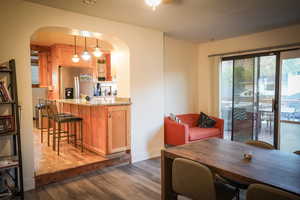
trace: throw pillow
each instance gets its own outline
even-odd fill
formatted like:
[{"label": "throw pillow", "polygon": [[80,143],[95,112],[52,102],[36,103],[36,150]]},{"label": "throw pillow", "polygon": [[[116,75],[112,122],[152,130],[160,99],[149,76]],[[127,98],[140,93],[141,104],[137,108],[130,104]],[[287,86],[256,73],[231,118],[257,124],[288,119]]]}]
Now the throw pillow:
[{"label": "throw pillow", "polygon": [[200,113],[200,117],[198,121],[198,126],[202,128],[213,128],[215,126],[216,122],[215,120],[210,118],[209,116],[202,112]]}]

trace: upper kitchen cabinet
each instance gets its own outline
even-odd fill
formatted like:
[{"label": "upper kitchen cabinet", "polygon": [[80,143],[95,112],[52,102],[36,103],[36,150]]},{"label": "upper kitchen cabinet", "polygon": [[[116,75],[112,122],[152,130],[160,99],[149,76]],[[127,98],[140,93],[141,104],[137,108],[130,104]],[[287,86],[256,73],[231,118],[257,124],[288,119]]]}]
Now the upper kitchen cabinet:
[{"label": "upper kitchen cabinet", "polygon": [[48,75],[49,67],[49,52],[47,51],[42,51],[38,53],[39,67],[39,87],[47,87],[52,84],[48,82],[50,80]]},{"label": "upper kitchen cabinet", "polygon": [[[86,61],[82,59],[77,63],[72,62],[72,57],[74,53],[74,47],[73,45],[59,44],[54,44],[56,45],[52,45],[51,48],[52,52],[54,55],[52,59],[55,59],[55,62],[57,66],[72,67],[85,67],[94,68],[96,71],[96,66],[97,60],[96,58],[92,56],[90,60]],[[81,47],[77,47],[77,52],[80,56],[83,51],[85,49]]]},{"label": "upper kitchen cabinet", "polygon": [[49,75],[51,71],[51,61],[50,48],[46,46],[32,45],[31,46],[31,59],[32,83],[32,87],[46,88],[47,87],[52,84],[51,83],[51,78]]}]

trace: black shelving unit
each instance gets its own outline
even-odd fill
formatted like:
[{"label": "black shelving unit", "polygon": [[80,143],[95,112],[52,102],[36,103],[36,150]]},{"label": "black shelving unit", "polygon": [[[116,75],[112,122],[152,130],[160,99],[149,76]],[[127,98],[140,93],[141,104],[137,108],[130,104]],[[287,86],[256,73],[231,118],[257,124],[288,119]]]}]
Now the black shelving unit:
[{"label": "black shelving unit", "polygon": [[[12,193],[9,191],[2,194],[2,196],[0,192],[0,200],[5,199],[24,199],[23,181],[22,160],[21,146],[20,127],[20,117],[18,101],[17,88],[16,71],[16,67],[15,60],[13,59],[8,62],[0,65],[0,71],[1,77],[8,76],[9,83],[7,83],[9,92],[11,97],[12,101],[4,102],[0,102],[0,107],[10,107],[9,111],[11,116],[13,116],[14,124],[14,130],[0,133],[0,139],[11,137],[12,143],[12,148],[11,155],[0,156],[0,170],[1,174],[4,174],[10,177],[14,184],[15,188]],[[0,116],[3,116],[3,113],[0,113]]]}]

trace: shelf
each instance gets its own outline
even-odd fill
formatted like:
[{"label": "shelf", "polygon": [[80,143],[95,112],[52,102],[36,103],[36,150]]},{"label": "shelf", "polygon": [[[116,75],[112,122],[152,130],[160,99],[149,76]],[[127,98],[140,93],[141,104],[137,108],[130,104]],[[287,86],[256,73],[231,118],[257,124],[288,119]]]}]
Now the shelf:
[{"label": "shelf", "polygon": [[10,132],[0,133],[0,137],[3,136],[17,135],[17,132],[16,131],[12,131]]},{"label": "shelf", "polygon": [[8,156],[6,157],[0,157],[0,170],[7,169],[15,168],[19,167],[19,163],[18,158],[17,156]]},{"label": "shelf", "polygon": [[8,102],[0,102],[0,106],[2,104],[15,104],[15,102],[14,101],[10,101]]},{"label": "shelf", "polygon": [[11,73],[13,71],[10,69],[1,69],[0,67],[0,73]]}]

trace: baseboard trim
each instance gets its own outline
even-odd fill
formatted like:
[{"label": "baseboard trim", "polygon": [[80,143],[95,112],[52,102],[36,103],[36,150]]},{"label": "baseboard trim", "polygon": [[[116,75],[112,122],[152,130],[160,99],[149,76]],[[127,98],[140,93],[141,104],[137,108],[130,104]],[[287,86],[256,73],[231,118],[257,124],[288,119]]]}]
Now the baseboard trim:
[{"label": "baseboard trim", "polygon": [[153,158],[160,157],[161,153],[161,149],[163,148],[158,148],[150,151],[135,153],[133,153],[132,158],[132,163],[134,163],[146,160]]},{"label": "baseboard trim", "polygon": [[34,190],[33,189],[35,188],[34,179],[35,178],[25,178],[24,176],[23,183],[24,187],[24,191]]}]

